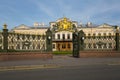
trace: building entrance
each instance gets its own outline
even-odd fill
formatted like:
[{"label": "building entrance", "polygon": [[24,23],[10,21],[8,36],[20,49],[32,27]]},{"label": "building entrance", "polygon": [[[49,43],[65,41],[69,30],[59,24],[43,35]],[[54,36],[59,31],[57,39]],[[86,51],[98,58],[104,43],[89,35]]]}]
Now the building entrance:
[{"label": "building entrance", "polygon": [[72,51],[72,42],[58,42],[56,43],[57,49],[57,51]]}]

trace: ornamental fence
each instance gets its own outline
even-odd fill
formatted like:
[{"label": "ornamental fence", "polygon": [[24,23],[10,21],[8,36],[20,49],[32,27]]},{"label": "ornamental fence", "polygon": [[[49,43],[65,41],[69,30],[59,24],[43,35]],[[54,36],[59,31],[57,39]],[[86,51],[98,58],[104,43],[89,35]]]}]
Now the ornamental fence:
[{"label": "ornamental fence", "polygon": [[4,45],[3,44],[3,35],[1,31],[0,34],[0,50],[2,50]]},{"label": "ornamental fence", "polygon": [[4,50],[4,46],[6,45],[8,45],[7,48],[10,52],[10,50],[22,51],[26,50],[26,51],[30,50],[28,51],[38,51],[36,50],[41,51],[46,51],[46,35],[37,35],[23,34],[9,32],[8,34],[7,41],[7,42],[9,42],[4,45],[3,42],[4,44],[4,39],[3,34],[4,33],[0,32],[0,50]]},{"label": "ornamental fence", "polygon": [[115,36],[103,36],[91,37],[87,37],[89,36],[85,37],[84,42],[84,48],[85,46],[84,50],[115,50],[116,46]]},{"label": "ornamental fence", "polygon": [[10,52],[21,51],[25,52],[23,51],[36,51],[43,52],[50,51],[48,52],[52,51],[51,47],[52,43],[52,39],[48,39],[48,37],[51,37],[51,31],[49,30],[46,31],[46,35],[42,35],[28,34],[24,34],[12,32],[8,32],[8,29],[3,29],[2,33],[1,31],[0,34],[0,52]]}]

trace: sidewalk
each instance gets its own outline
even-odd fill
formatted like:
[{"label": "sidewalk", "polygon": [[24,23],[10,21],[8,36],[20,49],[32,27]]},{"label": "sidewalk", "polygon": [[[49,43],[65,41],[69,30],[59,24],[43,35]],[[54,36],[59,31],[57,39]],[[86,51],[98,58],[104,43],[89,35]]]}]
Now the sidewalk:
[{"label": "sidewalk", "polygon": [[35,66],[33,65],[42,66],[49,66],[47,65],[52,66],[73,66],[88,65],[120,65],[120,58],[74,58],[70,55],[56,55],[52,57],[54,58],[53,59],[49,59],[39,60],[28,60],[14,61],[1,61],[0,63],[0,67],[9,67],[13,66],[11,67],[16,66],[25,66],[23,67],[28,66]]}]

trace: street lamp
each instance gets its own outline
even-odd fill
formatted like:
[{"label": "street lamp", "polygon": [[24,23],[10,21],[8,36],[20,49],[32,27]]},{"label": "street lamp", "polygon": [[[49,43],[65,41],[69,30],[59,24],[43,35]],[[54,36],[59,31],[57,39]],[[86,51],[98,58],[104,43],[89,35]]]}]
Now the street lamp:
[{"label": "street lamp", "polygon": [[82,40],[84,40],[85,39],[83,35]]},{"label": "street lamp", "polygon": [[51,36],[48,36],[48,44],[50,44],[51,40]]},{"label": "street lamp", "polygon": [[51,37],[51,36],[49,36],[48,38],[50,41]]}]

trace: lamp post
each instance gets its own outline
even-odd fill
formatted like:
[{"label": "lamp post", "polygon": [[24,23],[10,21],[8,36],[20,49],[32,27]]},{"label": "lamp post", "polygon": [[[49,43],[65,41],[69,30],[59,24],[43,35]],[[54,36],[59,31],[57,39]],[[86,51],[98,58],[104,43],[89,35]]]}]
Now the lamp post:
[{"label": "lamp post", "polygon": [[3,47],[6,52],[7,52],[8,48],[8,33],[7,24],[4,24],[3,27],[3,39],[4,37],[3,43]]},{"label": "lamp post", "polygon": [[74,32],[73,35],[73,57],[79,58],[79,41],[78,32]]},{"label": "lamp post", "polygon": [[84,42],[85,36],[84,38],[85,35],[82,29],[81,31],[80,29],[79,34],[79,47],[80,45],[79,50],[82,51],[84,50]]},{"label": "lamp post", "polygon": [[81,41],[82,47],[84,44],[84,38],[85,40],[84,36],[81,37]]},{"label": "lamp post", "polygon": [[51,36],[48,36],[48,44],[50,44],[51,38]]},{"label": "lamp post", "polygon": [[49,52],[53,51],[52,50],[52,32],[49,28],[46,32],[46,44],[47,42],[46,46],[46,50]]}]

